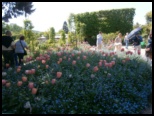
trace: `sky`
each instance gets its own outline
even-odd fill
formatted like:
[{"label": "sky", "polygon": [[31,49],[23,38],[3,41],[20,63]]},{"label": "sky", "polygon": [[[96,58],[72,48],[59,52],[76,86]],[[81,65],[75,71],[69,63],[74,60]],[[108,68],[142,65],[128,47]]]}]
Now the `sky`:
[{"label": "sky", "polygon": [[[33,8],[36,8],[35,12],[34,12],[26,18],[29,19],[31,21],[34,27],[33,30],[39,31],[43,32],[48,30],[49,28],[54,27],[55,31],[57,32],[62,28],[64,21],[68,22],[68,18],[70,14],[71,13],[77,14],[79,13],[90,12],[102,10],[120,9],[123,8],[134,8],[136,9],[135,12],[134,20],[133,21],[135,25],[137,22],[142,25],[146,24],[146,21],[145,16],[147,12],[152,11],[152,2],[33,2]],[[10,19],[9,21],[9,25],[10,23],[14,23],[16,24],[23,27],[23,22],[25,19],[25,17],[23,16],[18,16],[20,17]]]}]

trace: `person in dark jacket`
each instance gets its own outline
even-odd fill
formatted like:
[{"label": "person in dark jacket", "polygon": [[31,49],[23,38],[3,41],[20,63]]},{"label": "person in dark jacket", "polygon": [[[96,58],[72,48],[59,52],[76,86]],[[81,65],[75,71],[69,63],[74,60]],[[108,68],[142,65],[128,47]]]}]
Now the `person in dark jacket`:
[{"label": "person in dark jacket", "polygon": [[12,36],[12,33],[10,31],[6,31],[6,35],[4,36],[2,36],[2,53],[4,60],[4,66],[5,64],[4,68],[6,69],[7,68],[6,64],[11,65],[9,66],[14,67],[14,54],[15,44],[11,36]]},{"label": "person in dark jacket", "polygon": [[140,53],[141,51],[141,47],[140,42],[141,44],[142,39],[141,35],[138,33],[136,33],[135,37],[132,39],[134,47],[134,53]]}]

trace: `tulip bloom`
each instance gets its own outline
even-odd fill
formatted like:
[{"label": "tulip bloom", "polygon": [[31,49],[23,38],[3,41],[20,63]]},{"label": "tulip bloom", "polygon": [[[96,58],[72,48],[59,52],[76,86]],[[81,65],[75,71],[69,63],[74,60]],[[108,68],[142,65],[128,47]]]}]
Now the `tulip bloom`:
[{"label": "tulip bloom", "polygon": [[62,76],[62,72],[57,72],[56,76],[58,77],[56,78],[60,78]]}]

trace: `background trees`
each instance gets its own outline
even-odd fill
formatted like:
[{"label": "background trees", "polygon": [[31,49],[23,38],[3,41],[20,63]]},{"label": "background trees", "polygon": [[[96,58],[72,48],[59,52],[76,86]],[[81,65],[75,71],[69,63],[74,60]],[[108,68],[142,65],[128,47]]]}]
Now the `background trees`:
[{"label": "background trees", "polygon": [[17,17],[21,15],[25,15],[25,18],[29,13],[29,15],[35,11],[35,9],[33,9],[33,7],[32,2],[2,2],[2,15],[3,13],[2,19],[3,21],[8,22],[9,20],[10,19],[14,17]]},{"label": "background trees", "polygon": [[120,32],[123,34],[132,30],[133,28],[133,20],[135,13],[135,9],[133,8],[128,8],[124,9],[119,9],[107,10],[103,10],[96,12],[89,12],[78,14],[70,14],[68,21],[69,22],[69,26],[71,29],[72,31],[72,26],[76,32],[76,33],[80,40],[82,40],[81,35],[85,38],[83,39],[87,41],[91,44],[95,45],[96,41],[96,36],[99,31],[101,31],[105,34],[110,33],[115,33]]},{"label": "background trees", "polygon": [[64,30],[66,34],[68,34],[68,30],[69,32],[68,27],[66,20],[65,22],[64,20],[63,26],[63,30]]},{"label": "background trees", "polygon": [[49,31],[49,43],[54,43],[55,41],[55,30],[52,26]]}]

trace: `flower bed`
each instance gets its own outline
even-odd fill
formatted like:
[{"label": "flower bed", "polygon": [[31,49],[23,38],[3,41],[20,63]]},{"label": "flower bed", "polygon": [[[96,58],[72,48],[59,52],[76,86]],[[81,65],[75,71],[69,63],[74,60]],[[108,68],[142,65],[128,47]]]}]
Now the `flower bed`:
[{"label": "flower bed", "polygon": [[75,51],[60,50],[58,51],[49,51],[45,54],[39,55],[34,62],[18,68],[19,69],[8,70],[7,75],[2,77],[2,113],[14,113],[29,114],[27,113],[38,114],[137,114],[148,106],[148,100],[147,96],[152,92],[152,74],[151,67],[144,61],[139,56],[133,55],[129,52],[125,53],[124,51],[116,54],[113,52],[109,53],[105,51],[104,52],[86,51],[87,50]]}]

